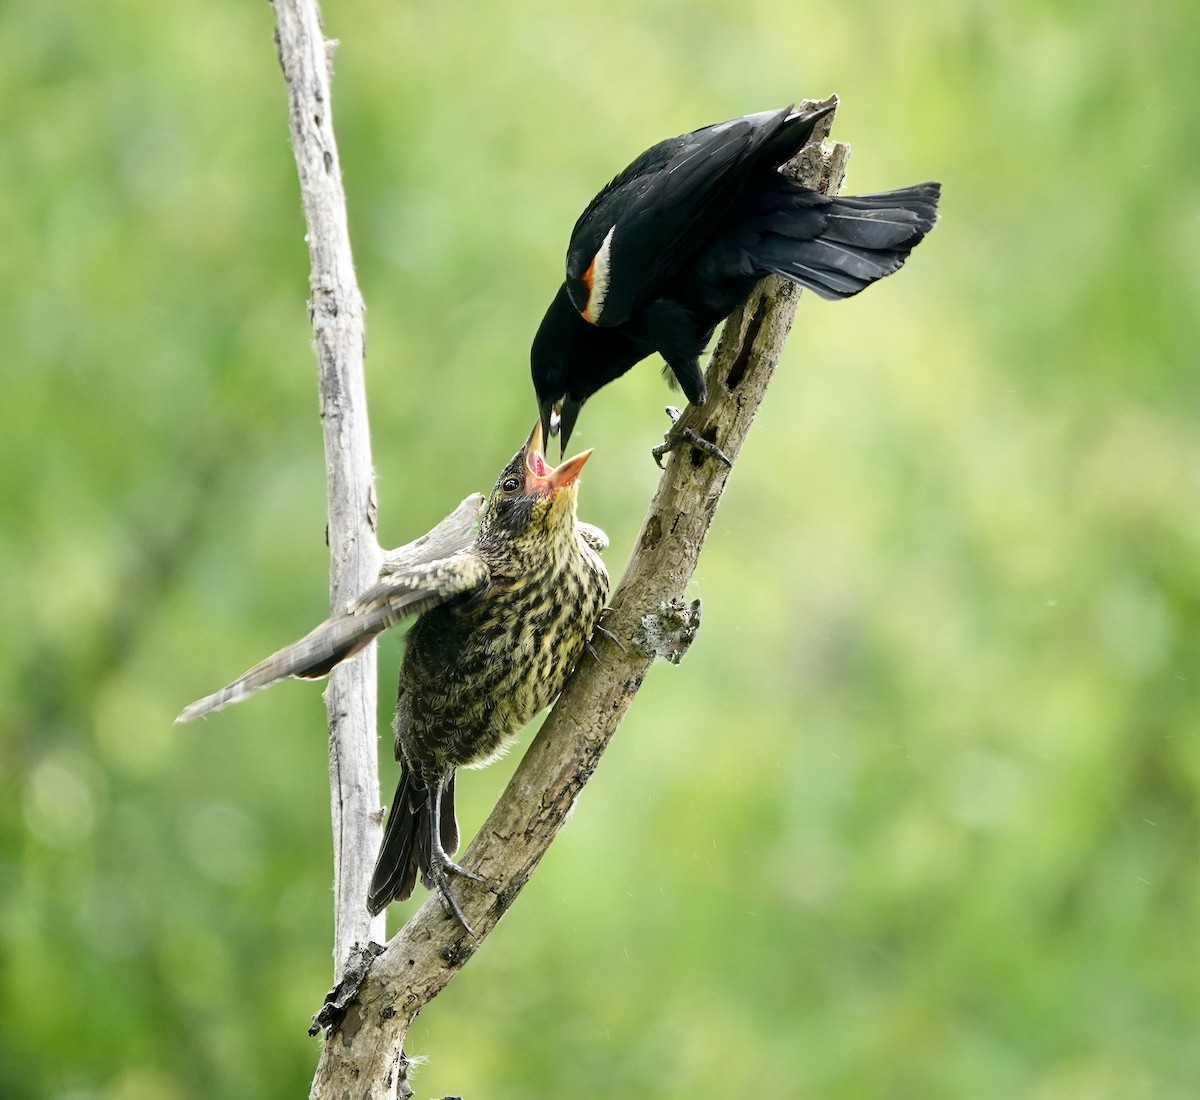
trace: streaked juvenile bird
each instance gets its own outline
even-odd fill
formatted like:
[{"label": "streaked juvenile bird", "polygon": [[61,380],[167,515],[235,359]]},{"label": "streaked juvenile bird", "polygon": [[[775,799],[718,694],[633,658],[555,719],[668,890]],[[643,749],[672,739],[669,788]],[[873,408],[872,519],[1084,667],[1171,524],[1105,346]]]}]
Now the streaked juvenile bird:
[{"label": "streaked juvenile bird", "polygon": [[566,257],[566,277],[540,324],[531,348],[532,375],[544,431],[551,432],[553,413],[558,413],[561,449],[566,447],[584,401],[655,351],[660,354],[691,403],[702,403],[707,392],[699,358],[716,328],[749,294],[761,277],[776,273],[830,300],[848,297],[897,270],[935,222],[941,184],[929,182],[892,192],[855,197],[829,197],[802,187],[777,170],[807,142],[817,123],[834,109],[830,105],[806,113],[787,109],[744,116],[660,142],[640,155],[593,198],[574,226]]},{"label": "streaked juvenile bird", "polygon": [[609,580],[599,554],[608,542],[600,530],[577,520],[578,478],[591,450],[550,468],[544,457],[540,423],[501,474],[481,511],[477,537],[469,548],[430,563],[393,574],[302,639],[259,664],[224,689],[185,708],[178,721],[200,717],[287,677],[319,678],[406,615],[419,615],[409,634],[401,670],[394,723],[395,752],[402,769],[366,903],[373,914],[411,895],[419,871],[425,886],[437,889],[454,916],[471,931],[448,882],[450,874],[478,877],[451,861],[460,841],[453,803],[456,768],[485,766],[503,753],[525,724],[557,697],[588,642],[606,600]]}]

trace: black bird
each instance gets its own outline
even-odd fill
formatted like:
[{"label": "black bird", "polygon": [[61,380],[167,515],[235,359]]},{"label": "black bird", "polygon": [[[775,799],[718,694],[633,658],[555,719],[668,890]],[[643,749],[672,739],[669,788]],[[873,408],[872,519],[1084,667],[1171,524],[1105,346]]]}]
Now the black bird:
[{"label": "black bird", "polygon": [[544,430],[549,434],[557,411],[564,450],[586,398],[654,352],[660,353],[690,402],[705,400],[706,386],[698,359],[716,328],[766,275],[778,274],[828,299],[847,298],[898,269],[934,224],[941,185],[932,181],[898,191],[858,197],[831,197],[803,188],[777,170],[806,143],[817,123],[834,109],[829,105],[806,113],[787,109],[744,116],[658,143],[633,161],[591,201],[575,225],[566,256],[566,279],[545,314],[531,348],[532,374]]},{"label": "black bird", "polygon": [[525,724],[555,699],[585,648],[608,594],[608,575],[598,553],[608,545],[603,531],[577,520],[578,477],[590,450],[551,468],[543,458],[540,422],[528,441],[505,468],[481,510],[478,535],[471,546],[453,555],[393,574],[297,642],[260,663],[229,686],[187,707],[177,721],[198,718],[288,677],[319,678],[404,616],[420,614],[410,632],[401,670],[394,724],[396,755],[402,770],[366,903],[373,914],[411,895],[419,871],[426,887],[437,888],[453,915],[471,932],[448,883],[449,873],[477,877],[451,861],[460,839],[454,810],[455,769],[484,766],[502,754]]}]

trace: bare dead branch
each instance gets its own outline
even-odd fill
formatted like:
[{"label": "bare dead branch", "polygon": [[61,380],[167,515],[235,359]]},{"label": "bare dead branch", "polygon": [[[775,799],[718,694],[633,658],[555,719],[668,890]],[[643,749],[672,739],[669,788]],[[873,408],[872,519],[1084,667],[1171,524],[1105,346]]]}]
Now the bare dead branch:
[{"label": "bare dead branch", "polygon": [[[326,461],[332,609],[340,609],[376,581],[382,557],[376,535],[376,509],[363,367],[364,309],[353,266],[341,174],[332,123],[329,73],[331,53],[323,34],[316,0],[271,0],[276,19],[276,46],[288,96],[291,138],[297,166],[310,255],[310,315],[314,331]],[[372,918],[364,903],[381,836],[376,727],[376,656],[373,644],[357,659],[333,670],[325,694],[328,717],[334,865],[335,921],[334,951],[335,979],[340,979],[354,946],[384,937],[383,918]]]}]

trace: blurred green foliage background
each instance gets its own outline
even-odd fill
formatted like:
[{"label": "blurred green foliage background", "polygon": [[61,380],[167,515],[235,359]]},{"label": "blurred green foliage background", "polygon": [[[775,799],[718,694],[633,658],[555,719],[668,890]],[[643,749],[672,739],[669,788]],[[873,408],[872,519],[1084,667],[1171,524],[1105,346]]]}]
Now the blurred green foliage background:
[{"label": "blurred green foliage background", "polygon": [[[601,183],[654,140],[720,119],[835,91],[843,97],[834,135],[852,143],[848,193],[943,180],[943,222],[900,275],[845,304],[804,299],[783,367],[737,468],[696,578],[705,626],[683,666],[653,672],[569,826],[482,954],[416,1022],[408,1049],[427,1056],[417,1095],[482,1097],[1161,1098],[1200,1096],[1200,708],[1196,688],[1200,602],[1200,141],[1200,8],[1182,1],[805,5],[769,0],[611,0],[605,6],[326,1],[326,33],[339,39],[334,106],[369,331],[368,376],[383,539],[393,546],[426,529],[471,490],[487,488],[533,421],[527,344],[556,284],[572,220]],[[307,314],[307,257],[267,3],[6,0],[0,7],[0,320],[6,343],[0,447],[0,1096],[66,1100],[303,1096],[319,1049],[304,1031],[331,980],[330,852],[323,710],[318,687],[292,683],[196,727],[171,728],[177,710],[316,623],[326,610],[323,465]],[[591,401],[576,438],[598,450],[585,478],[582,515],[608,529],[618,573],[657,477],[647,451],[665,427],[659,372],[647,364]],[[473,833],[511,771],[513,758],[459,783],[464,831]],[[381,646],[383,752],[400,639]]]}]

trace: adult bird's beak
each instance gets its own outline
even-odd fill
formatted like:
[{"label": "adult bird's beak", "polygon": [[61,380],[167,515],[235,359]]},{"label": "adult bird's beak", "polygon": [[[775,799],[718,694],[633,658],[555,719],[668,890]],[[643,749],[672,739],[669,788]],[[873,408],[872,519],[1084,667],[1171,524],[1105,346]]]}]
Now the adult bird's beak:
[{"label": "adult bird's beak", "polygon": [[542,452],[543,437],[542,422],[539,418],[524,447],[526,458],[526,473],[525,492],[535,495],[551,496],[560,489],[575,481],[591,453],[590,449],[554,467],[548,465]]},{"label": "adult bird's beak", "polygon": [[582,401],[565,396],[560,405],[559,422],[560,458],[564,454],[582,406]]},{"label": "adult bird's beak", "polygon": [[539,402],[540,419],[539,423],[544,434],[547,439],[556,434],[558,430],[558,418],[554,408],[555,402],[549,399]]}]

